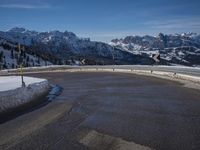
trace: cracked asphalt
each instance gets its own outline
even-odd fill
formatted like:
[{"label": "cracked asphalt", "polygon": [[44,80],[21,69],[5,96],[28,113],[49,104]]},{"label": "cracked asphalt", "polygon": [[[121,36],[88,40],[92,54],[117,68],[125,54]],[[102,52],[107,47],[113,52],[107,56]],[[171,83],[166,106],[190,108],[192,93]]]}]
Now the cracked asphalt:
[{"label": "cracked asphalt", "polygon": [[39,150],[49,149],[70,150],[128,150],[141,149],[176,150],[200,149],[200,90],[187,88],[180,83],[153,77],[142,76],[130,74],[118,73],[95,72],[93,73],[82,72],[60,73],[52,73],[30,74],[29,76],[39,77],[48,79],[51,84],[59,85],[63,88],[62,93],[51,102],[43,106],[0,124],[0,149]]}]

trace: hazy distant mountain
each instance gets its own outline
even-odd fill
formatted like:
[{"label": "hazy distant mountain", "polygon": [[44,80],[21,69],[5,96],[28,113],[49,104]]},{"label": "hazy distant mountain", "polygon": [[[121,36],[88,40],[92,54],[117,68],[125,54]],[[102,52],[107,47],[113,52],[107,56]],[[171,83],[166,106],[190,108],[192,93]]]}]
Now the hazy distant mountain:
[{"label": "hazy distant mountain", "polygon": [[154,53],[159,53],[161,54],[161,58],[171,64],[193,65],[200,65],[200,34],[194,33],[174,34],[167,35],[162,33],[159,34],[159,35],[155,37],[147,35],[145,36],[128,36],[122,39],[113,39],[110,44],[111,45],[122,50],[130,52],[134,54],[139,54],[143,55],[145,54],[150,56]]},{"label": "hazy distant mountain", "polygon": [[86,64],[116,64],[153,64],[153,60],[147,56],[139,55],[130,53],[114,47],[106,43],[90,41],[90,38],[81,38],[77,37],[74,33],[66,31],[64,32],[57,31],[43,32],[39,32],[27,30],[23,28],[17,28],[17,27],[5,32],[0,31],[0,39],[11,42],[16,44],[19,43],[25,46],[27,50],[35,53],[40,56],[40,55],[44,56],[47,55],[49,60],[54,64],[81,64],[81,62],[84,58]]}]

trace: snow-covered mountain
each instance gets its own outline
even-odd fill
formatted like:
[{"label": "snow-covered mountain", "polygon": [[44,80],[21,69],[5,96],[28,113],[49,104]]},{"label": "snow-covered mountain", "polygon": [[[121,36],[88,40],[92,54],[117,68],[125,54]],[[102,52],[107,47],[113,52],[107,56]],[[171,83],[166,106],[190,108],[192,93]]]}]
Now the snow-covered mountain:
[{"label": "snow-covered mountain", "polygon": [[16,44],[19,43],[25,46],[26,48],[40,56],[41,54],[44,56],[48,56],[53,64],[81,64],[84,59],[84,64],[91,64],[89,65],[97,64],[101,65],[102,64],[151,64],[153,63],[152,59],[145,55],[139,55],[130,53],[120,49],[114,47],[108,44],[101,42],[90,41],[90,38],[81,38],[77,37],[74,33],[66,31],[64,32],[57,31],[43,32],[39,32],[27,30],[23,28],[17,28],[17,27],[5,32],[0,31],[0,38],[11,42]]},{"label": "snow-covered mountain", "polygon": [[[112,40],[109,44],[101,42],[92,41],[88,38],[81,38],[75,35],[74,33],[66,31],[64,32],[57,31],[43,32],[32,31],[22,28],[17,28],[17,27],[5,32],[0,31],[0,56],[5,59],[3,63],[1,58],[1,64],[8,62],[10,63],[2,66],[5,68],[14,68],[19,67],[19,63],[16,56],[16,60],[12,60],[13,56],[17,55],[12,53],[18,53],[18,55],[23,55],[17,51],[17,45],[20,44],[24,47],[24,53],[30,58],[24,57],[24,66],[40,66],[52,64],[61,64],[84,65],[94,65],[96,64],[101,65],[108,64],[106,65],[115,64],[144,64],[149,65],[154,64],[154,60],[151,58],[152,54],[159,53],[161,54],[161,60],[160,64],[171,65],[177,64],[182,65],[186,65],[191,66],[200,65],[200,35],[195,33],[174,34],[166,35],[161,33],[155,37],[147,35],[145,36],[128,36],[122,39],[116,39]],[[33,63],[29,63],[27,65],[25,59],[31,59]],[[41,64],[37,63],[39,58]]]},{"label": "snow-covered mountain", "polygon": [[150,56],[155,53],[160,53],[162,59],[166,61],[171,64],[193,65],[200,65],[200,34],[193,33],[175,34],[166,35],[162,33],[159,34],[159,35],[155,37],[147,35],[145,36],[128,36],[122,39],[113,39],[109,44],[113,46],[122,50],[130,52],[134,54],[144,55],[145,54]]}]

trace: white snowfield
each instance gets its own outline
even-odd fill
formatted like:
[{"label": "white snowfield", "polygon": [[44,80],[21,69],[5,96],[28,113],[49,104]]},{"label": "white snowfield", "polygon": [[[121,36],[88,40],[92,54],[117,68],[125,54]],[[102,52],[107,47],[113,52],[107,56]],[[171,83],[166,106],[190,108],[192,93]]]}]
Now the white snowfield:
[{"label": "white snowfield", "polygon": [[33,103],[38,100],[38,98],[44,95],[48,92],[49,88],[49,84],[47,80],[46,79],[42,79],[29,77],[24,77],[24,82],[25,80],[26,87],[22,87],[21,84],[21,77],[19,76],[4,76],[0,77],[0,114],[8,111],[12,111],[12,110],[29,103],[33,102]]},{"label": "white snowfield", "polygon": [[[22,83],[21,76],[3,76],[1,77],[0,75],[0,92],[4,91],[13,90],[21,87]],[[27,87],[28,86],[31,84],[35,84],[40,83],[48,80],[44,79],[30,77],[24,77],[24,81]]]}]

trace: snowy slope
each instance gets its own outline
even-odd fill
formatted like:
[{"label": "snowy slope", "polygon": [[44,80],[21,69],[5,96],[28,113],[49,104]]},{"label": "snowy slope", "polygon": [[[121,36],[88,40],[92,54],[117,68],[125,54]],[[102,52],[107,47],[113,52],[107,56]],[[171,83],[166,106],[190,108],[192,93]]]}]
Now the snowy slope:
[{"label": "snowy slope", "polygon": [[11,42],[7,41],[3,39],[0,39],[0,68],[2,69],[19,68],[21,63],[20,63],[19,59],[22,58],[23,63],[22,63],[24,67],[42,66],[52,65],[53,64],[49,61],[47,61],[36,55],[30,54],[27,51],[26,53],[26,49],[24,49],[25,53],[24,51],[23,56],[20,51],[18,51],[17,45],[16,45]]},{"label": "snowy slope", "polygon": [[147,36],[128,36],[123,39],[113,39],[109,44],[122,50],[132,52],[130,53],[137,54],[141,54],[139,55],[145,54],[149,56],[156,53],[160,53],[161,54],[161,58],[171,64],[193,65],[200,65],[200,35],[196,33],[192,33],[174,34],[167,35],[160,33],[159,35],[155,37],[146,35]]}]

